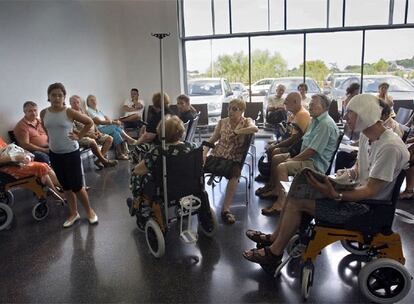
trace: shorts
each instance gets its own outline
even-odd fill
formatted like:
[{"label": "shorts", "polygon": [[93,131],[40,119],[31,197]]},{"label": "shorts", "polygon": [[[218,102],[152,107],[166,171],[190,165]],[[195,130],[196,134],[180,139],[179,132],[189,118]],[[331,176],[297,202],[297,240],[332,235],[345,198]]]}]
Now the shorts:
[{"label": "shorts", "polygon": [[288,171],[288,175],[290,176],[294,176],[305,168],[308,168],[315,169],[313,162],[313,160],[298,161],[294,161],[290,160],[283,163],[286,167]]},{"label": "shorts", "polygon": [[363,204],[354,202],[337,201],[330,199],[317,199],[315,202],[315,219],[335,224],[344,224],[348,222],[353,218],[364,214],[369,212],[369,207]]},{"label": "shorts", "polygon": [[88,137],[83,137],[83,138],[79,140],[79,143],[80,147],[87,149],[91,147],[92,146],[94,141],[99,145],[103,145],[106,140],[111,136],[107,134],[102,134],[96,139],[95,139]]},{"label": "shorts", "polygon": [[59,154],[49,151],[51,165],[55,172],[59,182],[61,185],[64,191],[68,191],[79,192],[84,185],[83,180],[83,171],[81,159],[79,149],[78,150],[68,153]]},{"label": "shorts", "polygon": [[227,159],[210,155],[210,156],[207,157],[204,167],[204,172],[207,173],[211,173],[218,176],[223,176],[229,179],[237,177],[240,177],[241,173],[241,163],[237,162]]}]

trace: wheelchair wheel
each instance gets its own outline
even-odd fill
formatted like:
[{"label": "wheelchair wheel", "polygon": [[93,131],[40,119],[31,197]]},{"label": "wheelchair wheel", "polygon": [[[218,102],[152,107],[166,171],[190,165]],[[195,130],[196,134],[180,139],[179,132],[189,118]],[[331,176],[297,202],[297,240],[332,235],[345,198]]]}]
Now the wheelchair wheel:
[{"label": "wheelchair wheel", "polygon": [[313,284],[313,279],[314,267],[312,263],[307,263],[303,266],[302,270],[301,285],[301,293],[304,300],[308,299],[310,292],[310,290]]},{"label": "wheelchair wheel", "polygon": [[0,195],[0,203],[3,203],[10,206],[13,206],[14,202],[14,197],[13,193],[9,190],[8,191],[2,192]]},{"label": "wheelchair wheel", "polygon": [[348,240],[342,240],[341,243],[344,248],[349,252],[353,254],[363,256],[367,255],[369,249],[369,245],[366,245],[356,241]]},{"label": "wheelchair wheel", "polygon": [[32,209],[32,215],[35,220],[40,221],[44,219],[48,216],[49,212],[49,208],[47,204],[42,202],[41,203],[37,203]]},{"label": "wheelchair wheel", "polygon": [[137,227],[140,232],[145,232],[146,218],[144,218],[144,217],[140,215],[136,215],[136,221]]},{"label": "wheelchair wheel", "polygon": [[13,212],[11,208],[7,205],[3,203],[0,203],[0,231],[4,230],[9,228],[13,220]]},{"label": "wheelchair wheel", "polygon": [[145,227],[145,232],[147,244],[151,253],[154,257],[159,258],[163,256],[165,252],[165,243],[164,236],[157,222],[153,219],[149,219],[146,224]]},{"label": "wheelchair wheel", "polygon": [[298,245],[300,244],[300,239],[299,234],[295,234],[289,241],[286,247],[286,253],[287,251],[288,255],[294,257],[292,258],[297,258],[301,256],[301,252],[300,250],[296,250]]},{"label": "wheelchair wheel", "polygon": [[200,221],[199,222],[198,228],[201,233],[205,236],[209,238],[212,238],[215,234],[217,232],[218,226],[217,216],[212,208],[210,208],[211,220],[210,224],[211,226],[206,229],[205,229]]},{"label": "wheelchair wheel", "polygon": [[370,262],[362,268],[358,276],[358,280],[361,292],[366,297],[371,301],[378,303],[385,304],[398,302],[406,296],[410,290],[412,278],[404,266],[397,261],[387,258],[381,258]]}]

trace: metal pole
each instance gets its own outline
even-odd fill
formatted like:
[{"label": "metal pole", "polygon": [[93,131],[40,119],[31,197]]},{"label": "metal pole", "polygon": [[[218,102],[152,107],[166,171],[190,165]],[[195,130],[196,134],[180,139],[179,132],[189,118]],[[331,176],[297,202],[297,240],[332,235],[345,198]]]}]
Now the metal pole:
[{"label": "metal pole", "polygon": [[361,67],[360,90],[360,94],[362,94],[363,90],[363,77],[364,71],[365,53],[365,34],[366,34],[365,30],[363,30],[362,35],[362,46],[361,63]]},{"label": "metal pole", "polygon": [[168,227],[168,208],[167,181],[166,158],[165,153],[166,149],[165,142],[165,115],[164,111],[165,107],[164,102],[164,96],[163,73],[163,48],[162,39],[166,37],[170,36],[170,33],[154,33],[156,34],[151,33],[152,36],[159,39],[160,55],[160,68],[161,100],[161,138],[162,148],[163,180],[163,192],[165,212],[165,222]]}]

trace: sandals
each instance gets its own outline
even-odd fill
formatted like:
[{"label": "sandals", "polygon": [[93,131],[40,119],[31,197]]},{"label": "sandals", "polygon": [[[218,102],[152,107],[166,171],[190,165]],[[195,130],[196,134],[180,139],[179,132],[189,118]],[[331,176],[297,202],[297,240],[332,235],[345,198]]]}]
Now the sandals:
[{"label": "sandals", "polygon": [[267,199],[276,200],[277,198],[278,197],[274,194],[272,190],[268,190],[270,191],[264,192],[258,195],[260,199]]},{"label": "sandals", "polygon": [[271,252],[270,247],[263,247],[265,255],[262,256],[259,252],[260,249],[252,249],[248,251],[243,252],[243,254],[242,254],[244,258],[251,262],[256,263],[263,265],[268,265],[277,266],[282,262],[283,254],[281,255],[276,255]]},{"label": "sandals", "polygon": [[401,193],[400,194],[398,199],[401,200],[410,200],[414,198],[414,191],[412,190],[406,190]]},{"label": "sandals", "polygon": [[258,196],[259,196],[263,193],[267,192],[271,190],[271,187],[270,187],[266,185],[264,186],[259,188],[255,191],[255,195]]},{"label": "sandals", "polygon": [[221,217],[224,223],[229,224],[229,225],[234,224],[236,220],[234,215],[229,211],[225,211],[221,213]]},{"label": "sandals", "polygon": [[254,242],[263,246],[270,246],[272,243],[271,238],[271,234],[266,234],[259,231],[248,229],[245,234],[248,238]]},{"label": "sandals", "polygon": [[273,207],[273,204],[272,206],[265,208],[264,207],[261,211],[262,215],[268,216],[272,216],[277,214],[281,212],[281,209],[276,208],[278,207]]}]

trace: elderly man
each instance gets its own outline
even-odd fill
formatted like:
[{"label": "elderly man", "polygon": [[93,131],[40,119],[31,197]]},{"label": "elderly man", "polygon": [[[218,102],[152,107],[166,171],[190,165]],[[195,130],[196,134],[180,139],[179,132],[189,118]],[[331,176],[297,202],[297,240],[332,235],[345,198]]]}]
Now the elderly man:
[{"label": "elderly man", "polygon": [[301,95],[297,92],[290,92],[287,96],[284,102],[287,111],[293,114],[289,118],[289,120],[294,127],[289,138],[279,143],[270,143],[266,150],[268,156],[268,160],[271,160],[271,174],[272,174],[270,182],[263,187],[256,190],[256,195],[258,195],[262,198],[267,198],[273,196],[273,190],[275,186],[275,181],[276,177],[274,176],[277,172],[276,169],[279,164],[285,161],[290,157],[293,157],[300,152],[301,139],[306,132],[310,123],[311,119],[309,112],[301,105]]},{"label": "elderly man", "polygon": [[[111,136],[102,133],[97,130],[95,125],[84,137],[79,140],[79,145],[83,148],[90,148],[95,156],[98,157],[94,164],[100,169],[104,167],[112,167],[119,163],[115,160],[107,160],[106,155],[113,142],[113,138]],[[70,104],[72,109],[79,112],[84,113],[81,107],[81,99],[78,95],[74,95],[70,97]],[[74,120],[74,132],[78,134],[83,127],[83,124]],[[102,149],[99,149],[98,144],[102,145]]]},{"label": "elderly man", "polygon": [[283,207],[285,203],[286,195],[280,182],[283,181],[288,181],[288,176],[293,176],[306,167],[312,168],[321,172],[325,173],[329,167],[332,157],[335,152],[339,135],[339,131],[335,123],[328,113],[330,101],[324,94],[317,94],[312,96],[309,106],[310,115],[313,119],[307,131],[303,137],[300,153],[293,157],[288,156],[286,161],[278,164],[274,173],[272,173],[273,177],[273,194],[277,199],[272,206],[262,209],[262,215],[272,215],[278,213]]},{"label": "elderly man", "polygon": [[266,121],[271,124],[276,124],[282,121],[286,120],[287,116],[284,104],[284,98],[282,97],[285,92],[286,88],[283,84],[279,84],[276,89],[276,93],[275,96],[273,96],[269,97],[266,112]]},{"label": "elderly man", "polygon": [[40,120],[38,117],[38,111],[37,104],[32,101],[26,101],[23,106],[24,117],[17,123],[13,131],[17,141],[18,145],[34,154],[35,156],[34,160],[40,162],[49,163],[49,159],[48,136],[42,125]]},{"label": "elderly man", "polygon": [[297,232],[303,213],[307,213],[320,220],[341,224],[345,223],[355,216],[362,216],[369,211],[369,206],[360,203],[369,199],[385,200],[390,199],[396,178],[401,171],[408,166],[409,154],[402,140],[391,130],[385,128],[380,120],[381,110],[376,97],[368,94],[362,94],[352,98],[347,107],[346,121],[350,128],[361,133],[357,163],[353,168],[346,171],[337,172],[337,176],[346,174],[359,182],[359,186],[350,191],[337,192],[326,177],[323,182],[318,181],[312,174],[308,174],[308,183],[319,192],[324,195],[326,199],[314,200],[289,198],[281,217],[279,226],[272,235],[250,230],[246,234],[250,239],[267,247],[258,250],[254,249],[244,252],[243,256],[251,262],[270,265],[278,265],[283,255],[283,250],[292,236]]}]

